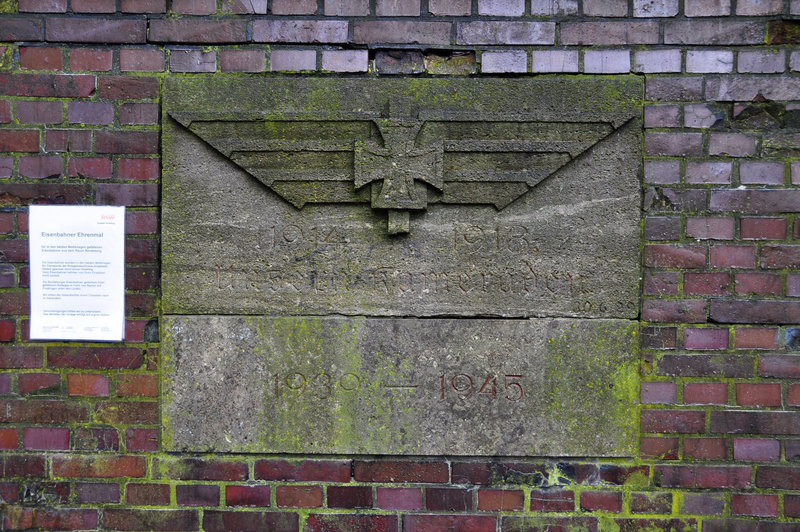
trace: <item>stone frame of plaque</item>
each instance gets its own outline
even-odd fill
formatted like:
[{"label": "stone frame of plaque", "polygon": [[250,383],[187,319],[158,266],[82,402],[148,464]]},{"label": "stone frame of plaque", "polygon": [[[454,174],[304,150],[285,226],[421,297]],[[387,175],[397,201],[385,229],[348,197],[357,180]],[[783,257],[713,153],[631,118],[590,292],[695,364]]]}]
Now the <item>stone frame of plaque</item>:
[{"label": "stone frame of plaque", "polygon": [[440,455],[632,456],[637,440],[641,185],[642,80],[634,76],[585,78],[562,76],[527,78],[337,78],[292,76],[194,77],[165,79],[163,102],[162,267],[162,435],[166,451]]}]

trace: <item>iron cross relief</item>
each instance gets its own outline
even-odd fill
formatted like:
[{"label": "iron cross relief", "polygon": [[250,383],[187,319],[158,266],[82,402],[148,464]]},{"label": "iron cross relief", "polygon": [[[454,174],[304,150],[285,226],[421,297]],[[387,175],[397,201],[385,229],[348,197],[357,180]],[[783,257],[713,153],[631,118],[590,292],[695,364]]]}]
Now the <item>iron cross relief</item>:
[{"label": "iron cross relief", "polygon": [[383,138],[383,148],[375,141],[356,141],[354,148],[354,184],[357,189],[371,183],[371,207],[388,211],[388,234],[408,233],[410,229],[410,210],[424,210],[428,203],[426,183],[441,192],[444,186],[443,173],[443,142],[439,141],[417,148],[415,141],[424,122],[418,120],[390,119],[374,120]]}]

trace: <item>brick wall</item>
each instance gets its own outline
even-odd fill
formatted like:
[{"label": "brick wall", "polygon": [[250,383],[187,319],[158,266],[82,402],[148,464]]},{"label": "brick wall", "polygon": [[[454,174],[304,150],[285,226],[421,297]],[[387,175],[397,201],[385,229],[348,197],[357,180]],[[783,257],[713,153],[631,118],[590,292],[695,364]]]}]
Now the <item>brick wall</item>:
[{"label": "brick wall", "polygon": [[[21,0],[0,2],[0,490],[2,529],[409,531],[627,530],[800,531],[800,144],[800,0],[256,0]],[[227,76],[285,71],[356,75],[429,74],[441,75],[636,74],[646,79],[644,173],[641,428],[639,455],[629,460],[565,459],[431,459],[363,457],[183,456],[158,452],[159,100],[161,83],[167,76],[217,72]],[[27,205],[33,203],[127,205],[126,340],[122,345],[28,341]]]}]

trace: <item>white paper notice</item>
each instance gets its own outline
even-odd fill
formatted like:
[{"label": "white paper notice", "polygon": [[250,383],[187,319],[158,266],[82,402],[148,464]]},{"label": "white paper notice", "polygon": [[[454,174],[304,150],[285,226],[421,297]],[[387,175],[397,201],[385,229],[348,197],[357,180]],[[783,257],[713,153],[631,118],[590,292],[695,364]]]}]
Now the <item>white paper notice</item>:
[{"label": "white paper notice", "polygon": [[124,284],[125,208],[109,206],[30,206],[29,214],[31,306],[30,337],[34,339],[47,339],[121,341],[124,335]]}]

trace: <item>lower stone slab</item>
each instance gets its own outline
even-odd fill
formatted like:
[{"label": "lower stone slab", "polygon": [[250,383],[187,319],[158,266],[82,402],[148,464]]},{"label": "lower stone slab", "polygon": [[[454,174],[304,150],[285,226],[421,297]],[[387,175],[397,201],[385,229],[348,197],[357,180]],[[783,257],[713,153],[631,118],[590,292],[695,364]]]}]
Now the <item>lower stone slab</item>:
[{"label": "lower stone slab", "polygon": [[163,316],[163,444],[166,451],[351,454],[546,456],[632,456],[635,451],[637,431],[638,361],[638,323],[627,320],[597,319],[435,319],[315,317]]}]

